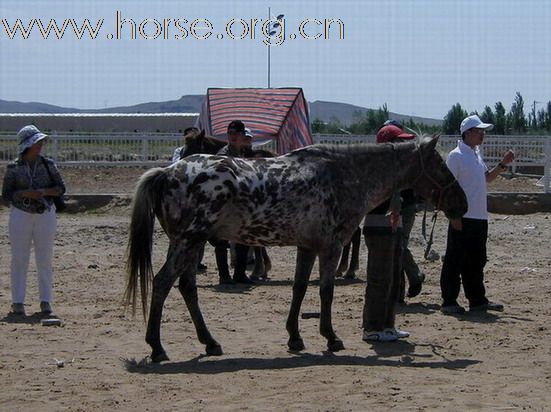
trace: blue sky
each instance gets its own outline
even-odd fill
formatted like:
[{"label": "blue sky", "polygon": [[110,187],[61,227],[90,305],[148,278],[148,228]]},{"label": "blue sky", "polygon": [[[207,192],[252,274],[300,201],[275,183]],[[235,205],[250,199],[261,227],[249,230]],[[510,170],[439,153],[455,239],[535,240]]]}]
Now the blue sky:
[{"label": "blue sky", "polygon": [[[285,42],[271,48],[271,87],[302,86],[308,101],[329,100],[376,108],[386,103],[391,111],[404,114],[440,118],[458,101],[468,111],[482,111],[485,105],[501,101],[509,108],[517,91],[521,92],[527,106],[551,100],[551,2],[543,0],[501,1],[442,0],[320,1],[163,1],[24,1],[2,0],[0,7],[0,99],[41,102],[77,108],[98,108],[177,99],[184,94],[203,94],[208,87],[267,87],[267,48],[258,22],[255,39],[229,39],[224,27],[230,19],[266,19],[269,6],[273,15],[285,14]],[[69,25],[60,41],[52,34],[44,41],[36,23],[26,40],[19,33],[10,40],[6,24],[11,31],[18,17],[26,26],[33,19],[40,19],[45,26],[53,18],[60,27],[65,19],[73,19],[80,25],[85,17],[94,24],[103,19],[97,38],[93,40],[88,36],[78,39]],[[307,39],[300,36],[299,24],[307,21],[303,32],[310,38],[321,32],[321,27],[313,20],[340,19],[344,28],[344,38],[340,40],[336,24],[331,26],[328,39]],[[122,26],[120,39],[107,37],[115,34],[117,10],[124,19],[132,19],[136,25],[136,39],[130,39],[130,22]],[[212,24],[211,37],[201,40],[190,36],[189,24],[198,19],[195,35],[206,36],[205,20]],[[231,33],[237,37],[244,27],[236,22]],[[175,18],[187,32],[187,37],[173,25]],[[142,37],[137,28],[144,20]]]}]

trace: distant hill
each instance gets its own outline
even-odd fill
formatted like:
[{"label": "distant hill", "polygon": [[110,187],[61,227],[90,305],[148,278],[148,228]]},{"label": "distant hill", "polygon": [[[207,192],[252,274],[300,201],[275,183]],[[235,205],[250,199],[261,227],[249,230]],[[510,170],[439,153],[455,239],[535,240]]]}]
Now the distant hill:
[{"label": "distant hill", "polygon": [[[25,103],[21,102],[0,100],[0,113],[115,113],[200,113],[204,95],[185,95],[180,98],[181,99],[161,102],[153,102],[143,103],[131,106],[127,106],[98,109],[84,109],[68,108],[36,102],[31,102]],[[324,101],[315,101],[309,103],[311,120],[319,119],[327,123],[336,117],[344,126],[351,124],[356,120],[355,113],[365,114],[369,109],[359,106],[343,103]],[[442,120],[393,113],[389,113],[391,118],[400,121],[408,120],[411,117],[415,122],[430,125],[442,125]]]},{"label": "distant hill", "polygon": [[68,113],[74,113],[83,112],[82,110],[71,108],[66,108],[53,105],[35,102],[26,102],[26,103],[14,101],[10,101],[0,100],[0,113]]},{"label": "distant hill", "polygon": [[131,106],[126,106],[97,109],[81,109],[69,108],[46,104],[33,102],[25,103],[14,101],[10,101],[0,100],[0,113],[96,113],[199,113],[204,95],[186,95],[177,100],[158,102],[153,102],[143,103]]},{"label": "distant hill", "polygon": [[123,107],[116,107],[93,110],[87,110],[84,112],[93,113],[199,113],[201,110],[201,106],[205,95],[186,95],[177,100],[175,100],[160,102],[152,102]]},{"label": "distant hill", "polygon": [[[310,103],[309,102],[311,120],[318,119],[322,120],[324,122],[329,122],[333,118],[337,118],[343,125],[350,125],[358,120],[354,115],[360,112],[362,116],[370,109],[345,103],[330,102],[324,101],[315,101]],[[389,112],[389,117],[400,122],[409,120],[410,118],[417,123],[423,123],[432,126],[440,126],[443,120],[415,116],[411,116]]]}]

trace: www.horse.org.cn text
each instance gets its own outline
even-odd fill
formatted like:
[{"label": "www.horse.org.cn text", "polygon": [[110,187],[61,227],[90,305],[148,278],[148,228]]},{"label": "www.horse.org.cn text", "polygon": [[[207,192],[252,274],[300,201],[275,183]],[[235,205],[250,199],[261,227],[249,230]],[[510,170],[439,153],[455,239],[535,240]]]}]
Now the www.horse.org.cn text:
[{"label": "www.horse.org.cn text", "polygon": [[284,17],[279,19],[245,18],[230,18],[220,25],[219,31],[209,19],[203,18],[186,19],[182,17],[172,18],[144,18],[140,20],[122,15],[121,11],[116,11],[114,21],[110,25],[105,19],[43,18],[15,19],[1,18],[0,41],[3,37],[12,40],[25,40],[35,38],[45,40],[60,40],[70,38],[81,40],[85,39],[94,40],[104,39],[111,40],[183,40],[187,39],[202,40],[216,39],[221,40],[259,40],[265,45],[280,46],[288,40],[302,39],[307,40],[344,40],[344,23],[339,18],[304,18],[291,26]]}]

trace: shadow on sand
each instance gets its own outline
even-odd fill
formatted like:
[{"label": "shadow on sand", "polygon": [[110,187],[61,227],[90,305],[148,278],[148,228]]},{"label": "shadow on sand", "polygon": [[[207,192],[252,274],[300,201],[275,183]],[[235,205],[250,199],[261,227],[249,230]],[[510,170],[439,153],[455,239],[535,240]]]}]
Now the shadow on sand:
[{"label": "shadow on sand", "polygon": [[[320,366],[363,366],[367,367],[386,366],[425,368],[463,369],[481,362],[479,360],[467,359],[446,359],[442,354],[438,353],[440,348],[431,345],[432,354],[417,355],[413,353],[416,345],[403,341],[391,344],[385,343],[376,343],[371,345],[376,354],[371,356],[343,355],[327,352],[321,354],[289,352],[289,357],[263,358],[220,358],[201,355],[187,361],[158,363],[152,363],[147,357],[139,361],[132,359],[122,359],[124,366],[129,373],[152,374],[215,374],[233,372],[244,370],[270,370],[289,369]],[[400,359],[387,359],[396,356]],[[438,360],[431,359],[438,356]]]}]

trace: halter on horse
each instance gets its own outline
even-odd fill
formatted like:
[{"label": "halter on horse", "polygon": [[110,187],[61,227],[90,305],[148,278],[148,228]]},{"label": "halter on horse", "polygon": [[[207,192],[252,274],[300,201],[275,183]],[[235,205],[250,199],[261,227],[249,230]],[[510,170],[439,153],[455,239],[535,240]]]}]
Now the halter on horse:
[{"label": "halter on horse", "polygon": [[[252,160],[203,155],[193,155],[169,167],[150,170],[141,177],[135,193],[128,246],[126,302],[135,309],[139,282],[144,317],[151,283],[153,287],[146,339],[152,348],[151,360],[158,362],[168,359],[160,339],[160,328],[163,305],[172,286],[179,276],[179,288],[195,325],[199,341],[206,345],[206,355],[222,355],[222,347],[211,335],[205,323],[198,302],[195,274],[200,251],[207,239],[212,236],[250,245],[296,245],[298,249],[292,301],[286,325],[289,336],[288,345],[291,350],[301,350],[305,347],[299,331],[298,318],[315,258],[319,255],[321,308],[320,315],[320,334],[326,338],[329,351],[339,351],[345,347],[333,330],[331,316],[335,271],[342,248],[350,239],[365,214],[390,196],[394,191],[412,187],[421,195],[439,205],[449,218],[462,216],[467,210],[466,196],[435,149],[438,138],[424,138],[418,146],[413,143],[366,145],[343,147],[309,146],[276,158]],[[155,216],[171,240],[166,262],[154,278],[151,261],[152,235]]]}]

